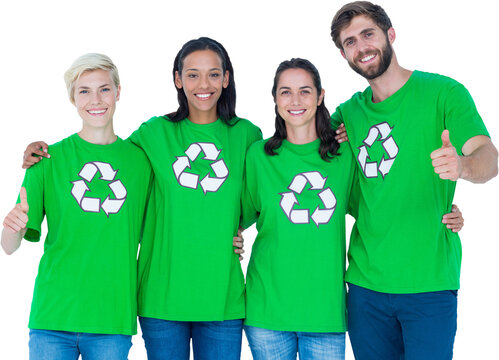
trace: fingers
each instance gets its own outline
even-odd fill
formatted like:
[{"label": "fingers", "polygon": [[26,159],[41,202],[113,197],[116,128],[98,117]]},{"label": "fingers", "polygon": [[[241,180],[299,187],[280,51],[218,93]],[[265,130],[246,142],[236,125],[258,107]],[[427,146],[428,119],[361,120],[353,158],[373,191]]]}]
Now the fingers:
[{"label": "fingers", "polygon": [[450,141],[449,135],[449,131],[447,129],[443,131],[441,136],[442,142],[442,147],[451,147],[452,145]]},{"label": "fingers", "polygon": [[336,134],[335,139],[340,143],[348,141],[348,137],[346,131],[345,125],[343,124],[344,123],[340,124],[336,131]]},{"label": "fingers", "polygon": [[446,227],[454,232],[457,232],[461,230],[464,225],[464,219],[461,212],[458,207],[457,205],[453,205],[452,208],[452,212],[444,215],[442,221],[442,223],[446,224]]},{"label": "fingers", "polygon": [[35,164],[43,159],[43,157],[50,158],[50,156],[47,151],[48,151],[48,146],[45,142],[41,141],[37,141],[32,143],[28,145],[24,153],[23,158],[23,163],[22,168],[28,168]]},{"label": "fingers", "polygon": [[12,232],[16,233],[26,228],[26,225],[28,221],[28,217],[21,209],[18,203],[10,213],[5,218],[3,223],[4,227],[12,231]]},{"label": "fingers", "polygon": [[233,246],[235,246],[237,248],[242,249],[244,246],[244,239],[241,237],[234,237],[233,240]]},{"label": "fingers", "polygon": [[245,250],[243,249],[244,245],[244,240],[241,234],[242,230],[241,227],[238,231],[238,236],[234,237],[233,238],[233,246],[235,247],[234,252],[234,253],[239,254],[239,261],[243,260],[243,258],[242,254],[245,253]]},{"label": "fingers", "polygon": [[29,210],[29,207],[27,199],[27,193],[25,187],[22,187],[20,191],[20,207],[23,212],[27,214]]}]

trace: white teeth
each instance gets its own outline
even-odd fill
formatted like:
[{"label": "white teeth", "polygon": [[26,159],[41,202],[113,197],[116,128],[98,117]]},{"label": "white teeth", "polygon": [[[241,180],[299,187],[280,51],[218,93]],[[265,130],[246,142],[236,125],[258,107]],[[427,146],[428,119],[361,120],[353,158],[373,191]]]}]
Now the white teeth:
[{"label": "white teeth", "polygon": [[94,111],[89,111],[90,114],[101,114],[105,113],[106,110],[98,110]]},{"label": "white teeth", "polygon": [[196,94],[196,96],[205,99],[203,98],[207,98],[212,95],[210,94]]},{"label": "white teeth", "polygon": [[295,111],[291,110],[289,112],[294,115],[298,115],[303,113],[306,111],[304,110],[299,110]]},{"label": "white teeth", "polygon": [[376,56],[374,55],[371,55],[367,56],[361,59],[361,62],[366,62],[370,60]]}]

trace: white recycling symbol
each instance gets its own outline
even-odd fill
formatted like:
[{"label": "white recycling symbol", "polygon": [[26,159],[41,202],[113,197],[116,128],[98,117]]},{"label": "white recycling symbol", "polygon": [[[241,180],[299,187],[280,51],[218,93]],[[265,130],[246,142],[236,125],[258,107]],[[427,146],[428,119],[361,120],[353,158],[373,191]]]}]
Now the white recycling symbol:
[{"label": "white recycling symbol", "polygon": [[[102,209],[108,217],[110,214],[115,214],[119,212],[126,199],[127,191],[124,185],[119,179],[115,180],[116,175],[118,171],[113,169],[111,164],[102,162],[87,162],[78,174],[82,179],[70,182],[73,184],[71,192],[73,196],[83,211],[98,213]],[[109,194],[103,202],[100,198],[85,196],[89,188],[86,182],[90,183],[99,171],[101,175],[100,180],[111,181],[108,185],[116,199],[111,199]]]},{"label": "white recycling symbol", "polygon": [[[399,149],[394,139],[390,134],[393,128],[386,122],[382,122],[382,123],[375,125],[370,128],[367,136],[363,141],[364,145],[360,146],[357,158],[364,174],[368,178],[373,178],[378,177],[378,172],[382,175],[383,179],[389,171],[398,153]],[[376,141],[381,141],[388,158],[382,157],[380,162],[367,160],[371,160],[369,156],[368,150]]]},{"label": "white recycling symbol", "polygon": [[[292,223],[299,224],[309,224],[311,218],[313,220],[317,227],[321,224],[325,224],[329,222],[335,210],[337,201],[335,196],[331,189],[328,187],[324,189],[327,178],[323,178],[320,172],[314,171],[296,174],[291,183],[287,188],[292,191],[280,193],[281,197],[280,205],[287,217]],[[301,194],[305,188],[307,181],[311,185],[310,190],[323,190],[317,194],[324,205],[324,209],[320,209],[318,205],[311,216],[309,209],[294,209],[294,205],[299,203],[296,197],[296,194]]]},{"label": "white recycling symbol", "polygon": [[[218,159],[221,152],[213,143],[196,142],[191,144],[185,152],[185,156],[177,156],[175,161],[172,166],[176,178],[179,184],[184,187],[195,189],[200,185],[204,193],[211,192],[215,192],[220,188],[227,178],[229,174],[229,171],[223,159],[224,158]],[[216,177],[212,177],[208,174],[199,180],[200,176],[186,171],[187,168],[191,169],[191,162],[195,162],[201,152],[205,153],[203,159],[213,161],[210,165]]]}]

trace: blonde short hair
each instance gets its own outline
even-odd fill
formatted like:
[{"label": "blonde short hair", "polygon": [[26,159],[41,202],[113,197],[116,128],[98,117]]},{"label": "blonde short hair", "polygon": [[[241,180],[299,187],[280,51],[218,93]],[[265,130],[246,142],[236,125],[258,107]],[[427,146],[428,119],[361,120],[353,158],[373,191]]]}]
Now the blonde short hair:
[{"label": "blonde short hair", "polygon": [[108,71],[115,86],[118,88],[120,84],[118,69],[109,57],[105,55],[97,53],[88,53],[77,58],[65,73],[64,78],[71,103],[75,104],[74,91],[74,86],[76,82],[84,72],[98,70],[98,69]]}]

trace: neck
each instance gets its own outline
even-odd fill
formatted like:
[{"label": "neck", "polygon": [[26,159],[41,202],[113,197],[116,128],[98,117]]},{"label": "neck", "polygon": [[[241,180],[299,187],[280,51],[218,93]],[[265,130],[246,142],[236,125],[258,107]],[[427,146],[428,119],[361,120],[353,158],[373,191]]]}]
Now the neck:
[{"label": "neck", "polygon": [[200,111],[196,109],[189,108],[189,112],[188,119],[192,122],[198,124],[209,124],[215,122],[218,118],[216,108],[211,109],[208,111]]},{"label": "neck", "polygon": [[78,134],[82,139],[90,143],[100,145],[107,145],[112,143],[116,141],[117,137],[114,133],[112,125],[107,128],[94,128],[83,126],[82,130]]},{"label": "neck", "polygon": [[318,138],[317,133],[315,127],[315,121],[313,123],[299,127],[293,127],[286,124],[287,140],[291,143],[299,145],[302,144],[306,144],[314,141]]},{"label": "neck", "polygon": [[412,71],[406,69],[401,67],[398,63],[395,54],[394,54],[390,65],[386,71],[380,76],[374,79],[368,81],[369,85],[370,85],[373,92],[373,97],[372,102],[377,103],[385,100],[399,90],[409,79],[412,73]]}]

